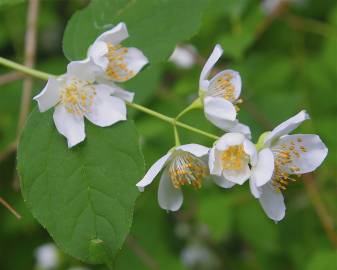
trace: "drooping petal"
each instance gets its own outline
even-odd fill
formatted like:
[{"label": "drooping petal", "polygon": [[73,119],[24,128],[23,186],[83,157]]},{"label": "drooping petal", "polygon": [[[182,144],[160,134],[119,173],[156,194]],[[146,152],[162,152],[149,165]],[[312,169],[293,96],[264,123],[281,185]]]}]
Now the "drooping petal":
[{"label": "drooping petal", "polygon": [[67,66],[67,75],[70,77],[74,77],[77,79],[85,81],[95,81],[97,73],[101,71],[100,70],[88,57],[87,59],[79,61],[71,61]]},{"label": "drooping petal", "polygon": [[115,45],[120,43],[127,38],[129,37],[128,32],[125,23],[121,22],[111,29],[103,33],[97,38],[95,42],[99,41],[103,41],[103,42],[115,44]]},{"label": "drooping petal", "polygon": [[267,184],[261,187],[262,193],[259,199],[261,205],[263,209],[269,218],[275,221],[279,221],[283,219],[285,215],[286,207],[284,202],[284,198],[281,192],[275,190],[271,184]]},{"label": "drooping petal", "polygon": [[268,148],[266,148],[258,152],[258,161],[256,165],[252,167],[252,174],[251,179],[253,180],[257,187],[260,187],[266,184],[271,178],[273,174],[274,170],[274,157],[272,151]]},{"label": "drooping petal", "polygon": [[198,157],[201,157],[207,155],[209,151],[209,148],[198,144],[185,144],[187,145],[182,145],[176,148],[178,149],[189,152]]},{"label": "drooping petal", "polygon": [[216,175],[221,176],[222,172],[221,163],[219,162],[221,162],[218,151],[214,148],[216,147],[212,147],[209,154],[209,163],[208,161],[210,172],[212,175]]},{"label": "drooping petal", "polygon": [[255,166],[257,162],[257,151],[255,145],[250,141],[246,139],[243,141],[243,145],[245,153],[250,157],[250,162],[252,166]]},{"label": "drooping petal", "polygon": [[250,190],[252,194],[255,198],[260,198],[261,194],[262,193],[260,188],[258,186],[257,188],[256,182],[253,178],[252,180],[252,176],[249,181]]},{"label": "drooping petal", "polygon": [[58,105],[55,109],[53,116],[54,121],[57,129],[60,133],[66,137],[68,142],[68,147],[70,148],[76,145],[81,142],[85,139],[84,120],[85,119],[81,116],[77,116],[68,112],[67,112],[66,108],[62,105]]},{"label": "drooping petal", "polygon": [[85,113],[86,118],[91,122],[98,126],[102,127],[106,127],[116,123],[120,121],[126,120],[127,111],[125,102],[120,98],[108,95],[103,91],[99,91],[107,87],[96,86],[97,93],[94,99],[93,104],[89,112]]},{"label": "drooping petal", "polygon": [[183,195],[181,190],[173,187],[169,177],[168,170],[164,170],[161,177],[158,190],[158,201],[161,208],[166,210],[169,211],[175,211],[179,210],[183,202]]},{"label": "drooping petal", "polygon": [[207,95],[210,95],[224,98],[227,100],[232,102],[238,99],[240,95],[241,91],[242,84],[240,75],[237,71],[231,70],[225,70],[221,72],[220,72],[210,80],[208,88]]},{"label": "drooping petal", "polygon": [[221,56],[223,52],[223,50],[219,44],[217,44],[213,50],[213,51],[207,60],[204,66],[200,75],[199,84],[199,88],[204,91],[207,91],[209,83],[207,79],[211,70],[215,64],[219,59]]},{"label": "drooping petal", "polygon": [[136,185],[141,192],[144,191],[144,187],[149,186],[147,185],[151,184],[154,179],[162,169],[166,163],[169,158],[171,157],[171,153],[168,153],[162,157],[153,164],[150,168],[145,175]]},{"label": "drooping petal", "polygon": [[[288,145],[293,146],[296,152],[292,152],[291,157],[292,162],[282,167],[289,173],[302,174],[314,171],[323,161],[327,155],[328,150],[325,144],[323,143],[318,135],[308,134],[297,134],[295,135],[287,135],[282,137],[277,143],[276,147],[283,145]],[[290,169],[294,166],[298,168],[295,172]]]},{"label": "drooping petal", "polygon": [[226,133],[216,142],[215,146],[217,150],[222,151],[226,150],[229,146],[233,146],[242,144],[244,142],[245,138],[243,134],[237,133]]},{"label": "drooping petal", "polygon": [[225,128],[229,126],[227,125],[230,125],[229,121],[234,121],[236,118],[236,111],[234,105],[226,99],[217,97],[205,97],[204,102],[204,110],[206,118],[216,126],[220,128]]},{"label": "drooping petal", "polygon": [[236,183],[229,181],[222,176],[212,175],[212,179],[215,183],[217,185],[223,188],[229,188],[233,187]]},{"label": "drooping petal", "polygon": [[274,140],[280,137],[289,133],[295,129],[304,121],[310,118],[308,114],[307,114],[305,110],[302,110],[301,112],[282,123],[272,130],[266,137],[264,142],[265,146],[269,147],[273,141]]},{"label": "drooping petal", "polygon": [[35,100],[38,102],[39,112],[44,112],[55,106],[59,101],[60,100],[60,96],[59,87],[60,87],[59,83],[57,79],[53,77],[50,77],[46,85],[40,93],[33,98]]},{"label": "drooping petal", "polygon": [[104,70],[107,68],[109,62],[107,57],[106,56],[108,52],[108,46],[106,42],[101,41],[97,41],[89,48],[88,52],[88,56],[93,62]]},{"label": "drooping petal", "polygon": [[250,169],[248,165],[249,164],[244,164],[242,169],[240,170],[223,170],[223,176],[228,180],[237,184],[242,185],[251,175]]}]

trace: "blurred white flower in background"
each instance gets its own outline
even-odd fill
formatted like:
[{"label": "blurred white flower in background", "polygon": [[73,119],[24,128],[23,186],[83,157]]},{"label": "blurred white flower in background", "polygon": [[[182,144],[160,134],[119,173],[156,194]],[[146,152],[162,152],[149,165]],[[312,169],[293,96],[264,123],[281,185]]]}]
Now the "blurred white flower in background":
[{"label": "blurred white flower in background", "polygon": [[60,261],[59,252],[57,248],[54,244],[50,243],[39,246],[39,247],[35,250],[36,264],[37,269],[53,269],[57,267],[59,265]]},{"label": "blurred white flower in background", "polygon": [[69,270],[91,270],[89,268],[79,266],[77,267],[73,267],[67,269]]},{"label": "blurred white flower in background", "polygon": [[186,45],[181,45],[177,46],[172,54],[168,60],[172,62],[177,66],[184,69],[188,69],[192,67],[196,64],[198,55],[196,48],[193,45],[189,44],[184,44]]},{"label": "blurred white flower in background", "polygon": [[261,7],[264,12],[268,15],[270,15],[281,5],[289,3],[288,4],[304,5],[307,0],[263,0],[261,3]]},{"label": "blurred white flower in background", "polygon": [[191,269],[217,269],[219,266],[219,262],[218,260],[213,253],[207,246],[200,243],[196,242],[194,243],[189,244],[182,250],[181,255],[181,259],[183,264],[187,267]]}]

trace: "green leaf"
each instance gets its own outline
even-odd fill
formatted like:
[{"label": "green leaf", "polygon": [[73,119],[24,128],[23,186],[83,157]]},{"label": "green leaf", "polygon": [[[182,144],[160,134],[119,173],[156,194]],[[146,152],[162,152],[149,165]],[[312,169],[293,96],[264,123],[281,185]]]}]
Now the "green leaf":
[{"label": "green leaf", "polygon": [[87,138],[85,142],[71,149],[67,148],[65,140],[57,131],[52,120],[52,112],[40,113],[35,109],[28,120],[20,142],[18,156],[18,167],[21,178],[21,186],[24,199],[36,219],[45,227],[56,242],[65,252],[84,261],[92,263],[101,263],[112,260],[117,252],[121,247],[130,228],[132,221],[134,204],[138,194],[135,184],[141,177],[144,171],[144,162],[139,146],[139,139],[133,123],[129,121],[122,122],[107,128],[100,128],[87,122],[86,127]]},{"label": "green leaf", "polygon": [[200,25],[201,17],[203,9],[209,0],[138,0],[131,1],[125,0],[93,0],[87,8],[76,13],[69,22],[66,29],[63,41],[63,50],[68,59],[74,60],[84,58],[91,43],[103,32],[109,29],[118,23],[124,21],[127,25],[130,36],[130,38],[126,40],[125,44],[141,49],[149,59],[151,64],[165,60],[170,54],[177,42],[188,39],[196,32]]}]

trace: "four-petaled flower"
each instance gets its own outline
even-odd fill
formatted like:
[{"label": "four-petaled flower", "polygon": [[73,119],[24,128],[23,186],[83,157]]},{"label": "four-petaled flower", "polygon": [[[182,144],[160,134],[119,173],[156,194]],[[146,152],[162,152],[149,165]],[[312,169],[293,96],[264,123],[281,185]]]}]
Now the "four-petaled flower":
[{"label": "four-petaled flower", "polygon": [[239,110],[238,106],[242,101],[240,98],[241,89],[242,85],[241,78],[238,72],[233,70],[224,70],[215,75],[211,80],[207,79],[212,69],[223,53],[223,50],[220,45],[216,45],[212,53],[205,64],[200,75],[199,86],[199,94],[203,100],[205,117],[216,126],[226,131],[233,132],[239,132],[245,135],[249,138],[251,133],[249,127],[238,122],[236,118],[237,112]]},{"label": "four-petaled flower", "polygon": [[132,78],[148,63],[148,59],[144,55],[139,49],[131,47],[124,47],[120,44],[123,40],[127,39],[129,35],[125,23],[120,23],[110,30],[103,33],[97,38],[88,51],[88,56],[96,65],[100,67],[103,72],[100,72],[97,77],[97,80],[105,83],[124,82]]},{"label": "four-petaled flower", "polygon": [[162,169],[163,170],[158,189],[158,200],[160,207],[169,211],[175,211],[179,210],[183,202],[183,195],[181,190],[181,186],[186,185],[191,185],[197,189],[201,188],[203,179],[208,175],[208,170],[207,163],[202,159],[209,153],[209,148],[196,144],[187,144],[175,148],[162,157],[154,163],[142,179],[136,184],[140,191],[143,191],[145,187],[152,183],[152,182]]},{"label": "four-petaled flower", "polygon": [[56,78],[50,77],[44,89],[34,98],[38,103],[39,111],[44,112],[55,106],[55,110],[53,116],[56,127],[59,132],[67,138],[69,148],[74,146],[85,139],[84,117],[94,124],[103,127],[109,126],[119,121],[126,120],[126,107],[124,99],[131,102],[133,99],[133,94],[116,87],[107,86],[107,85],[94,83],[97,68],[88,59],[83,61],[74,61],[69,63],[67,67],[67,73]]},{"label": "four-petaled flower", "polygon": [[229,188],[237,184],[241,185],[253,175],[260,178],[264,181],[265,177],[269,175],[269,180],[273,171],[273,168],[261,166],[264,161],[263,157],[258,157],[255,145],[242,134],[240,133],[227,133],[220,138],[214,145],[210,151],[209,156],[209,164],[210,172],[216,184],[224,188]]},{"label": "four-petaled flower", "polygon": [[265,181],[267,177],[262,181],[256,178],[251,178],[250,185],[251,191],[254,196],[259,199],[261,205],[268,217],[278,222],[284,218],[286,209],[283,196],[282,191],[286,190],[289,181],[296,181],[296,177],[314,171],[323,161],[327,155],[328,149],[321,140],[318,135],[308,134],[287,135],[292,131],[298,127],[304,121],[310,118],[304,110],[279,125],[273,130],[265,135],[263,139],[263,150],[260,151],[259,155],[263,155],[267,157],[261,166],[269,167],[273,167],[273,173],[267,181]]}]

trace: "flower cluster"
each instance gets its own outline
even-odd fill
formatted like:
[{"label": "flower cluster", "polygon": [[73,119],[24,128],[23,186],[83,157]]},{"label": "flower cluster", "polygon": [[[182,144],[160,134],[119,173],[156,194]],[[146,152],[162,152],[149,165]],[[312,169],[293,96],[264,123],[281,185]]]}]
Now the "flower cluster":
[{"label": "flower cluster", "polygon": [[228,132],[218,139],[211,148],[195,144],[182,145],[174,148],[152,165],[144,177],[136,184],[140,191],[152,182],[159,172],[163,171],[159,184],[158,199],[161,208],[171,211],[177,211],[183,203],[183,198],[181,187],[185,185],[191,185],[198,190],[207,178],[211,178],[215,184],[223,188],[230,188],[236,185],[242,185],[248,180],[252,195],[257,198],[268,217],[275,221],[279,221],[284,218],[286,209],[282,192],[286,190],[288,183],[295,180],[302,174],[314,171],[324,160],[328,152],[327,148],[317,135],[307,134],[287,135],[309,117],[307,113],[303,111],[279,125],[273,131],[262,134],[257,145],[251,142],[250,128],[236,120],[239,103],[243,102],[239,99],[242,84],[239,72],[232,70],[224,70],[215,75],[211,80],[207,80],[209,73],[222,54],[222,48],[217,44],[201,72],[199,86],[199,94],[202,101],[206,118],[216,126]]},{"label": "flower cluster", "polygon": [[[263,209],[270,218],[276,221],[283,219],[286,210],[282,193],[287,187],[289,182],[294,181],[301,175],[315,170],[324,160],[328,152],[327,148],[317,135],[307,134],[287,135],[310,117],[303,111],[279,125],[273,131],[262,134],[257,144],[252,143],[250,128],[238,121],[237,116],[242,99],[240,98],[242,83],[240,75],[237,71],[228,69],[217,73],[214,77],[208,79],[212,69],[223,53],[221,46],[217,44],[201,71],[199,83],[199,99],[191,105],[203,106],[205,117],[215,126],[227,132],[217,140],[211,148],[196,144],[179,145],[178,140],[175,147],[153,164],[143,178],[136,184],[140,191],[153,182],[156,176],[162,171],[158,191],[158,199],[160,207],[169,211],[178,211],[183,203],[182,186],[191,186],[199,190],[209,177],[217,185],[223,188],[230,188],[236,185],[242,185],[248,180],[252,195],[258,199]],[[139,49],[123,47],[120,43],[129,36],[125,23],[121,23],[100,35],[88,50],[87,59],[70,62],[67,67],[67,73],[56,78],[51,77],[42,92],[35,97],[41,113],[55,106],[53,117],[57,130],[68,139],[68,147],[72,147],[85,139],[84,117],[99,127],[109,126],[126,119],[126,102],[133,102],[133,93],[122,89],[116,84],[132,79],[149,61]]]},{"label": "flower cluster", "polygon": [[52,77],[50,78],[41,93],[33,98],[38,102],[39,110],[43,112],[55,107],[53,116],[56,127],[59,132],[67,138],[68,143],[68,147],[72,147],[83,141],[85,138],[84,117],[97,126],[104,127],[112,125],[120,121],[126,120],[127,111],[125,101],[132,102],[134,94],[120,88],[116,83],[124,82],[135,76],[149,61],[138,48],[123,47],[120,43],[128,37],[128,32],[125,23],[119,23],[118,25],[100,35],[90,47],[87,56],[85,60],[70,62],[67,67],[67,73],[56,78]]}]

